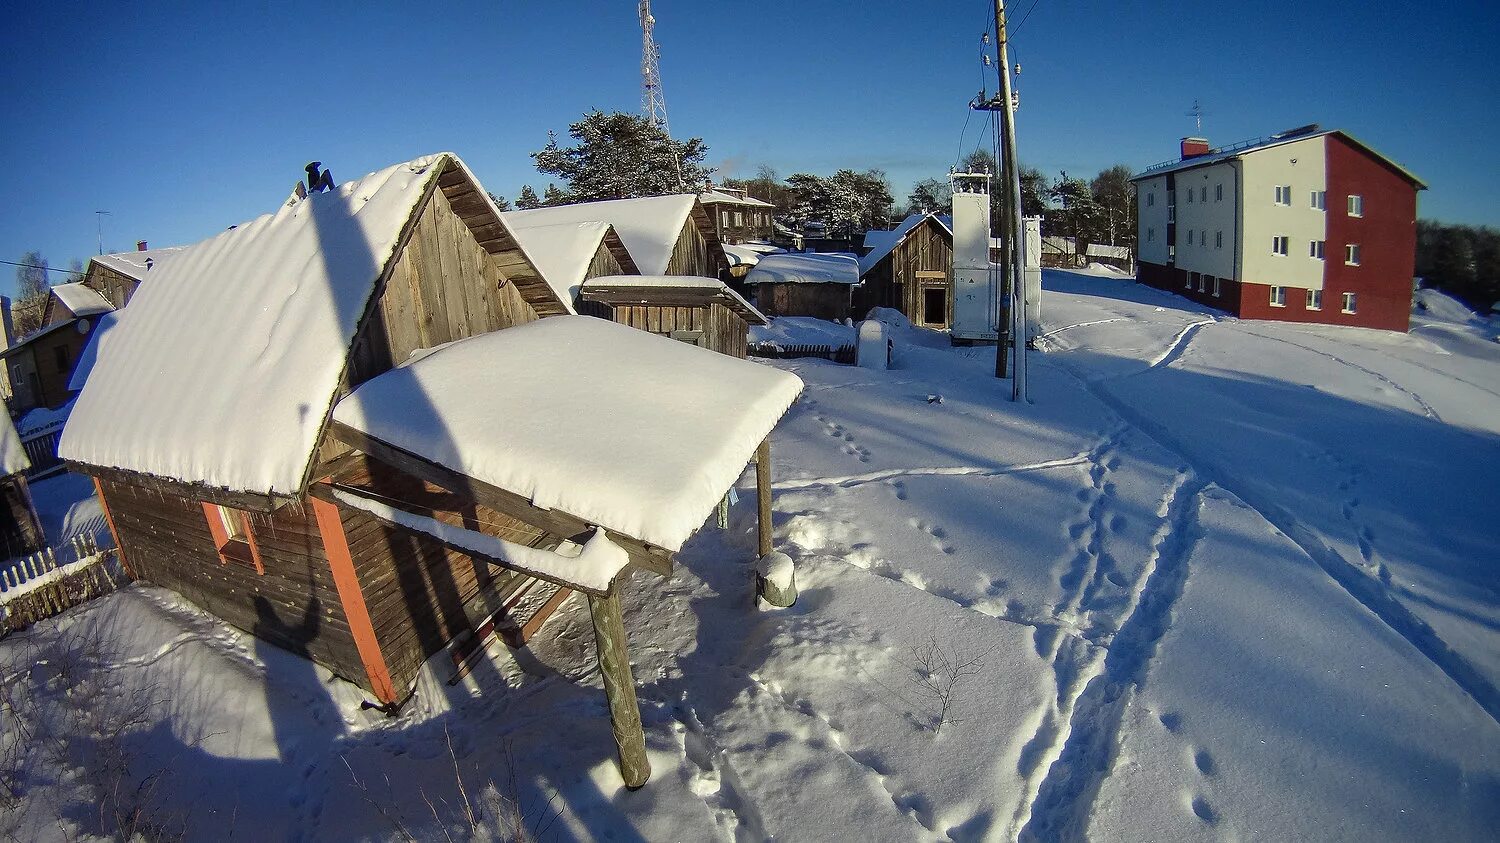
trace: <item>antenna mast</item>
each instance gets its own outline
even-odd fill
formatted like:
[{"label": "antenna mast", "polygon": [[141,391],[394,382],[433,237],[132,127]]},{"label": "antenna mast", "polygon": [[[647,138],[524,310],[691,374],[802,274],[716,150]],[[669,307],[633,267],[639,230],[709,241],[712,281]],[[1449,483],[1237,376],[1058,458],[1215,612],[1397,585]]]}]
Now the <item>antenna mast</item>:
[{"label": "antenna mast", "polygon": [[1195,99],[1192,108],[1186,112],[1186,116],[1195,118],[1196,134],[1202,135],[1202,119],[1205,113],[1199,100]]},{"label": "antenna mast", "polygon": [[669,134],[667,113],[660,75],[659,60],[660,51],[653,34],[655,20],[650,10],[650,0],[639,0],[639,18],[643,33],[642,60],[642,113],[653,123]]}]

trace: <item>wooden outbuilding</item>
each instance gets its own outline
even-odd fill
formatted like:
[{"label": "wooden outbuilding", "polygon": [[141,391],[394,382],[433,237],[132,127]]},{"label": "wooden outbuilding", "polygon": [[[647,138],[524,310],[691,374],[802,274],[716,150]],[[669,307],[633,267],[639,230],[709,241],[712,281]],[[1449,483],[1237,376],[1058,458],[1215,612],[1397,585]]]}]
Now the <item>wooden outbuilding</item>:
[{"label": "wooden outbuilding", "polygon": [[837,321],[851,316],[851,292],[859,282],[859,261],[851,255],[839,253],[785,253],[767,255],[761,258],[745,277],[745,284],[755,291],[755,305],[767,316],[802,316]]},{"label": "wooden outbuilding", "polygon": [[860,273],[862,281],[861,310],[877,307],[893,308],[905,314],[913,323],[937,329],[948,328],[952,321],[953,255],[953,232],[951,219],[943,215],[924,213],[910,215],[895,230],[866,232],[865,245],[869,250],[860,260]]},{"label": "wooden outbuilding", "polygon": [[662,196],[587,202],[508,212],[504,218],[514,229],[546,225],[604,222],[611,225],[629,252],[640,274],[717,277],[728,266],[715,226],[695,194],[679,194]]},{"label": "wooden outbuilding", "polygon": [[721,281],[699,277],[622,275],[590,279],[581,288],[585,311],[625,325],[739,358],[747,357],[747,333],[749,326],[769,324],[766,317]]},{"label": "wooden outbuilding", "polygon": [[46,545],[46,539],[33,503],[25,473],[31,465],[14,426],[7,417],[0,429],[0,561],[34,553]]},{"label": "wooden outbuilding", "polygon": [[571,222],[538,225],[526,224],[523,217],[521,223],[511,222],[511,227],[517,241],[571,313],[580,312],[580,290],[588,279],[639,273],[634,259],[613,226],[603,221]]},{"label": "wooden outbuilding", "polygon": [[[801,386],[795,379],[757,382],[709,419],[700,403],[674,404],[672,390],[641,390],[639,382],[725,378],[774,370],[699,352],[589,318],[573,317],[465,165],[446,152],[397,165],[302,200],[185,249],[138,290],[74,408],[59,451],[74,469],[93,476],[127,573],[177,591],[237,627],[326,666],[393,709],[405,700],[428,657],[448,653],[457,671],[486,635],[507,628],[522,638],[537,618],[512,617],[522,590],[551,589],[538,611],[546,613],[576,590],[588,596],[626,783],[639,787],[648,774],[616,589],[629,569],[670,574],[673,553],[725,493],[779,418],[739,411],[736,442],[721,472],[707,477],[646,471],[634,487],[601,504],[593,495],[603,483],[559,483],[579,454],[660,452],[658,470],[711,425],[770,389],[784,412]],[[654,421],[579,434],[569,427],[632,415]],[[596,401],[593,412],[539,409],[579,399]],[[607,473],[617,485],[633,476],[617,459]],[[654,488],[665,475],[674,489]]]}]

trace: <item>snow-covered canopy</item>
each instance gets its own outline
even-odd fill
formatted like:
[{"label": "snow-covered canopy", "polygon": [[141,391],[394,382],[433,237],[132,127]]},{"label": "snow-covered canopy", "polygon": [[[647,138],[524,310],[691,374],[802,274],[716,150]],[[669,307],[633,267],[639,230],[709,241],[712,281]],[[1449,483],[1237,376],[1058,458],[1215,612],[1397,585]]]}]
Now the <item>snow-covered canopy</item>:
[{"label": "snow-covered canopy", "polygon": [[30,463],[15,427],[7,415],[3,424],[0,428],[0,477],[8,477],[22,472],[30,468]]},{"label": "snow-covered canopy", "polygon": [[598,220],[534,225],[523,221],[512,223],[512,230],[517,241],[532,259],[545,280],[563,302],[569,313],[575,313],[574,303],[591,263],[610,228],[610,223]]},{"label": "snow-covered canopy", "polygon": [[893,230],[872,230],[865,233],[864,246],[871,250],[859,259],[859,272],[862,277],[887,256],[914,230],[926,219],[932,218],[952,237],[952,222],[949,216],[927,212],[910,214]]},{"label": "snow-covered canopy", "polygon": [[84,317],[108,312],[114,309],[108,300],[97,291],[86,286],[81,281],[53,286],[51,291],[58,301],[76,317]]},{"label": "snow-covered canopy", "polygon": [[152,249],[129,251],[102,255],[92,258],[92,261],[136,280],[144,280],[149,272],[160,265],[163,260],[170,259],[187,247],[175,246]]},{"label": "snow-covered canopy", "polygon": [[395,257],[403,229],[446,166],[463,164],[447,152],[392,166],[287,206],[179,251],[153,269],[107,337],[62,437],[58,453],[66,460],[240,492],[278,496],[297,496],[335,395],[357,327],[386,264]]},{"label": "snow-covered canopy", "polygon": [[654,197],[589,202],[507,212],[502,216],[515,228],[562,224],[574,224],[603,221],[612,225],[643,274],[658,275],[665,273],[674,249],[697,200],[696,195],[680,194]]},{"label": "snow-covered canopy", "polygon": [[851,255],[836,253],[788,253],[764,256],[746,276],[746,284],[779,283],[833,283],[855,285],[860,282],[860,262]]},{"label": "snow-covered canopy", "polygon": [[680,295],[701,296],[704,302],[717,300],[739,314],[751,325],[766,325],[769,319],[745,299],[718,279],[695,276],[660,276],[616,275],[590,279],[583,284],[583,298],[620,304],[632,299],[641,304],[655,304],[658,297],[651,295],[652,291],[663,292]]},{"label": "snow-covered canopy", "polygon": [[589,522],[673,551],[699,528],[801,390],[801,380],[787,373],[591,317],[561,316],[458,341],[364,383],[338,404],[333,418],[375,438],[467,476],[526,497],[539,507],[562,510]]}]

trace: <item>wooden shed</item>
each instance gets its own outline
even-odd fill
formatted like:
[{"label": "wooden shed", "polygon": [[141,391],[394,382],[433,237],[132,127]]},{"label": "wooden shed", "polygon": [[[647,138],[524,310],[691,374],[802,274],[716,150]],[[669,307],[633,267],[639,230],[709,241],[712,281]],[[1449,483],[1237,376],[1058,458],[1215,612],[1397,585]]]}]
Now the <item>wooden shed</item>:
[{"label": "wooden shed", "polygon": [[[648,774],[616,589],[620,577],[634,567],[669,575],[673,554],[737,477],[767,435],[781,412],[739,421],[740,437],[717,476],[668,477],[675,490],[655,489],[659,470],[604,507],[592,497],[602,482],[555,484],[557,465],[600,447],[616,454],[661,451],[661,466],[678,459],[659,439],[663,418],[688,428],[669,442],[679,452],[708,423],[707,407],[674,405],[672,390],[641,390],[639,382],[721,377],[714,366],[735,366],[734,377],[761,377],[744,398],[785,410],[801,387],[794,377],[697,351],[593,319],[571,316],[462,161],[446,152],[390,167],[189,246],[139,290],[74,407],[59,450],[73,468],[93,476],[127,573],[177,591],[237,627],[329,667],[393,710],[408,697],[422,664],[437,653],[451,655],[455,671],[484,635],[531,619],[511,616],[522,589],[553,588],[539,611],[548,611],[574,590],[588,595],[626,785],[640,786]],[[576,425],[633,415],[654,421],[593,432],[562,451],[547,451]],[[581,398],[598,412],[538,412],[552,400]],[[760,445],[763,509],[769,511],[768,443]],[[607,473],[617,485],[630,477],[617,461]],[[654,504],[676,516],[666,529]],[[769,550],[769,518],[761,542]]]},{"label": "wooden shed", "polygon": [[740,358],[747,357],[747,332],[750,325],[767,325],[767,317],[719,280],[699,277],[623,275],[590,279],[582,287],[582,301],[599,309],[586,311],[629,326]]},{"label": "wooden shed", "polygon": [[523,218],[521,223],[511,222],[511,228],[518,243],[572,314],[579,312],[581,288],[588,279],[639,273],[635,261],[612,225],[603,221],[568,222],[537,225],[527,224]]},{"label": "wooden shed", "polygon": [[894,308],[906,315],[913,323],[937,329],[949,328],[952,320],[952,256],[953,236],[951,219],[941,214],[912,214],[892,231],[867,231],[865,244],[870,250],[860,260],[860,273],[862,281],[861,310],[877,307]]},{"label": "wooden shed", "polygon": [[505,213],[506,221],[516,228],[571,223],[605,222],[612,226],[633,258],[640,274],[716,277],[728,266],[715,226],[695,194],[674,195],[588,202]]},{"label": "wooden shed", "polygon": [[745,277],[745,284],[755,291],[755,305],[767,316],[802,316],[837,321],[851,316],[851,292],[859,282],[859,262],[851,255],[836,253],[786,253],[767,255],[761,258]]},{"label": "wooden shed", "polygon": [[34,553],[46,545],[46,539],[30,494],[29,486],[24,474],[31,466],[14,426],[8,418],[0,427],[0,561]]}]

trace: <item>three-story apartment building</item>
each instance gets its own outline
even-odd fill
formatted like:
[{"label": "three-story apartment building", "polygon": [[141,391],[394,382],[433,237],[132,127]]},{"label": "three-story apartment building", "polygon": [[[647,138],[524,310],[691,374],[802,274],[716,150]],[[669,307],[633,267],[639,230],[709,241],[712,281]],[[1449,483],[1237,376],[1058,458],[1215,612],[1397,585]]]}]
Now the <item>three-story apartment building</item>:
[{"label": "three-story apartment building", "polygon": [[1416,193],[1426,185],[1405,169],[1342,131],[1323,131],[1314,125],[1215,150],[1202,138],[1183,138],[1180,159],[1153,166],[1132,179],[1137,187],[1139,280],[1248,318],[1350,325],[1406,331],[1409,320],[1415,252]]}]

